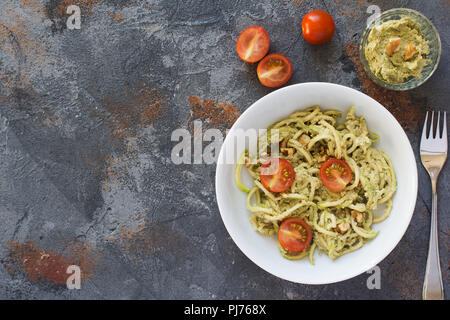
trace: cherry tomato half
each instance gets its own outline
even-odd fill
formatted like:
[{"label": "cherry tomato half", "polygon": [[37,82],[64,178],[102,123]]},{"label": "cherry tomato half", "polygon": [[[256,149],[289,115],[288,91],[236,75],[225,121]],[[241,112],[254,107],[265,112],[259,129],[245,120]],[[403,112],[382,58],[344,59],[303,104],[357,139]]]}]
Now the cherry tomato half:
[{"label": "cherry tomato half", "polygon": [[335,31],[335,24],[333,19],[331,15],[325,11],[319,10],[313,10],[305,15],[302,21],[302,30],[303,36],[310,44],[317,45],[323,44],[331,39]]},{"label": "cherry tomato half", "polygon": [[291,187],[295,179],[295,172],[293,167],[287,160],[280,158],[273,158],[266,162],[261,168],[260,174],[260,178],[261,182],[266,189],[272,192],[283,192]]},{"label": "cherry tomato half", "polygon": [[238,54],[240,58],[246,62],[253,63],[260,61],[267,53],[269,49],[270,43],[269,36],[267,32],[261,27],[257,26],[253,26],[244,30],[239,37],[237,41],[236,48]]},{"label": "cherry tomato half", "polygon": [[294,253],[300,252],[306,249],[309,245],[312,239],[312,231],[310,226],[303,220],[299,218],[288,218],[281,223],[278,233],[278,240],[280,244],[283,248],[289,252]]},{"label": "cherry tomato half", "polygon": [[322,181],[326,188],[332,191],[337,192],[343,190],[346,186],[352,179],[352,173],[351,169],[345,161],[333,158],[331,158],[322,164],[320,171],[320,177]]},{"label": "cherry tomato half", "polygon": [[281,54],[270,54],[260,61],[257,68],[257,74],[260,81],[264,86],[271,87],[278,87],[284,85],[291,77],[293,72],[293,68],[292,64],[288,58]]}]

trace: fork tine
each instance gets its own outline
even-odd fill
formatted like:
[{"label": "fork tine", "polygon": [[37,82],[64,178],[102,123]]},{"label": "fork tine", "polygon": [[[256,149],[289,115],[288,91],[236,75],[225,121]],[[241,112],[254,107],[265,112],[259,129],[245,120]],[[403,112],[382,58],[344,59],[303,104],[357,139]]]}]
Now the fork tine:
[{"label": "fork tine", "polygon": [[422,133],[421,141],[425,141],[426,140],[427,124],[428,120],[428,116],[429,112],[427,110],[426,115],[424,122]]},{"label": "fork tine", "polygon": [[432,111],[431,114],[431,119],[429,133],[428,137],[429,139],[433,139],[434,135],[433,127],[434,125],[434,111]]},{"label": "fork tine", "polygon": [[446,112],[444,112],[443,117],[443,125],[442,138],[447,146],[447,116]]},{"label": "fork tine", "polygon": [[440,131],[440,111],[438,111],[437,114],[437,122],[436,131],[435,136],[436,134],[436,139],[440,139],[441,138]]}]

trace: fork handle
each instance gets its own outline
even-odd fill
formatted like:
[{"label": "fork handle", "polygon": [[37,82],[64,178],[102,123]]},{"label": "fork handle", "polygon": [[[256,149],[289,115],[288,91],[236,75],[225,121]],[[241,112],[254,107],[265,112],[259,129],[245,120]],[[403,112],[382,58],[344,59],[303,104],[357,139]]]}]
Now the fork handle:
[{"label": "fork handle", "polygon": [[436,181],[433,181],[432,203],[431,226],[429,248],[426,268],[425,277],[423,288],[423,300],[444,300],[444,295],[442,279],[439,256],[438,239],[437,214],[437,202]]}]

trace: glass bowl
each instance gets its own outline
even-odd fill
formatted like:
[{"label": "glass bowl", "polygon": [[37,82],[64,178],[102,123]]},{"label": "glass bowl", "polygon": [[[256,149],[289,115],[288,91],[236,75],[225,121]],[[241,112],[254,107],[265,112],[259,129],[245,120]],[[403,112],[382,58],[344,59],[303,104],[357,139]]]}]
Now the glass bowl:
[{"label": "glass bowl", "polygon": [[[368,76],[377,84],[387,89],[401,91],[413,89],[421,85],[429,79],[437,68],[440,60],[441,52],[441,42],[438,31],[429,19],[415,10],[403,8],[395,8],[384,12],[377,18],[372,20],[363,33],[359,49],[360,53],[361,62]],[[430,61],[424,68],[422,71],[422,76],[419,78],[410,77],[402,83],[398,84],[389,83],[379,78],[371,71],[367,60],[365,56],[365,49],[368,43],[368,39],[370,32],[374,26],[379,25],[385,22],[393,20],[398,20],[405,17],[409,17],[415,21],[420,25],[421,31],[424,36],[425,40],[429,41],[430,53],[427,57]]]}]

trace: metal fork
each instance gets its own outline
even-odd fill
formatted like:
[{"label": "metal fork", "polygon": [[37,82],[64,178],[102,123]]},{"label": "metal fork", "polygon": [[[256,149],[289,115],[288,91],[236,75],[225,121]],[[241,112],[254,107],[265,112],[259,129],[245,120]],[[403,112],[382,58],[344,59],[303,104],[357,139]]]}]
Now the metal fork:
[{"label": "metal fork", "polygon": [[427,138],[427,125],[429,112],[427,112],[421,138],[420,149],[420,154],[422,163],[430,176],[432,188],[432,206],[431,223],[430,240],[423,290],[423,300],[444,300],[444,295],[442,279],[439,256],[438,241],[437,210],[437,192],[436,188],[437,184],[438,176],[447,158],[447,137],[446,112],[443,113],[443,129],[442,136],[440,136],[440,129],[441,113],[437,112],[437,123],[436,130],[433,130],[435,112],[431,112],[431,122],[429,128],[429,134]]}]

